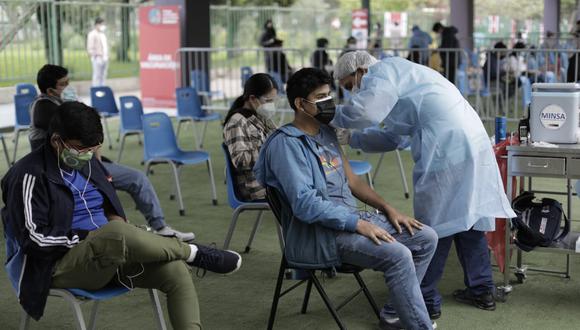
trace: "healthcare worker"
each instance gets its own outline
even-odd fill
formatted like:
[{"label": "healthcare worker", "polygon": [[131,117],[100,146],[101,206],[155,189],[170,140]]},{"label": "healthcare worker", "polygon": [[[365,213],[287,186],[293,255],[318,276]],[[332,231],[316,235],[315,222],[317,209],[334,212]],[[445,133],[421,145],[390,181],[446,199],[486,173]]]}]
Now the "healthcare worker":
[{"label": "healthcare worker", "polygon": [[459,260],[464,270],[465,289],[455,291],[453,295],[456,300],[487,310],[495,310],[494,287],[487,243],[483,232],[495,230],[495,218],[511,218],[516,216],[507,199],[489,138],[477,114],[453,84],[437,72],[429,68],[398,57],[389,57],[379,61],[363,50],[344,54],[337,62],[334,73],[341,86],[352,92],[352,98],[348,104],[337,107],[333,123],[336,127],[365,129],[348,134],[338,134],[353,147],[368,152],[381,152],[393,150],[410,139],[412,155],[415,162],[413,173],[415,218],[434,228],[439,237],[437,249],[421,285],[423,296],[432,320],[441,316],[441,296],[437,289],[452,242],[455,244]]}]

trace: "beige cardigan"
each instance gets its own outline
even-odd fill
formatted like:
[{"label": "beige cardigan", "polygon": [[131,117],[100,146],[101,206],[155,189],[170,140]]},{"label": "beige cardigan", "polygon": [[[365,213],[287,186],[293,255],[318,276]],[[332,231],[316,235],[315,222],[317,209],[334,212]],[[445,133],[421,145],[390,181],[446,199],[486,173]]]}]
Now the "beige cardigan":
[{"label": "beige cardigan", "polygon": [[106,47],[106,37],[104,44],[102,41],[101,32],[94,29],[89,32],[87,39],[87,51],[90,57],[99,56],[103,57],[107,53],[104,47]]}]

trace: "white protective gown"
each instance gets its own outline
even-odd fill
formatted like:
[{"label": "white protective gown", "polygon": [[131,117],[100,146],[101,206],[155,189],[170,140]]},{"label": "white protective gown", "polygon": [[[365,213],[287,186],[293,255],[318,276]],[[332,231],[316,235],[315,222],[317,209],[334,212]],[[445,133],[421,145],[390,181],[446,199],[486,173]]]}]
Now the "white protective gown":
[{"label": "white protective gown", "polygon": [[[338,106],[333,124],[339,127],[362,129],[382,124],[382,129],[370,128],[362,132],[354,132],[350,146],[371,152],[389,151],[399,144],[401,137],[409,136],[411,140],[411,150],[415,165],[413,172],[415,218],[433,227],[441,238],[471,229],[491,232],[495,227],[494,218],[511,218],[516,216],[511,208],[504,191],[502,181],[489,138],[479,117],[453,84],[434,70],[397,57],[389,57],[371,66],[362,79],[360,91],[355,94],[348,105]],[[380,140],[384,141],[384,149],[379,151],[378,145]]]}]

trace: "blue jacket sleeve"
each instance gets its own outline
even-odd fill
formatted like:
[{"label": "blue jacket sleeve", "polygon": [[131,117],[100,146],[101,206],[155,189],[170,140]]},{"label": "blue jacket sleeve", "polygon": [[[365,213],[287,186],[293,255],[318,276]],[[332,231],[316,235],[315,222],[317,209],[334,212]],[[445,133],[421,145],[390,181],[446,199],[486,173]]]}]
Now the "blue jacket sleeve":
[{"label": "blue jacket sleeve", "polygon": [[372,127],[361,131],[353,131],[349,144],[353,148],[362,150],[365,152],[375,153],[392,151],[396,149],[405,149],[409,144],[411,139],[407,136],[403,136],[397,135],[382,128],[376,127]]},{"label": "blue jacket sleeve", "polygon": [[310,224],[317,223],[326,227],[337,230],[355,232],[358,219],[358,214],[351,209],[326,199],[315,185],[312,171],[319,171],[319,167],[313,168],[307,157],[309,152],[298,138],[277,138],[271,142],[268,147],[266,163],[270,170],[271,174],[268,184],[272,184],[282,191],[289,203],[296,218]]}]

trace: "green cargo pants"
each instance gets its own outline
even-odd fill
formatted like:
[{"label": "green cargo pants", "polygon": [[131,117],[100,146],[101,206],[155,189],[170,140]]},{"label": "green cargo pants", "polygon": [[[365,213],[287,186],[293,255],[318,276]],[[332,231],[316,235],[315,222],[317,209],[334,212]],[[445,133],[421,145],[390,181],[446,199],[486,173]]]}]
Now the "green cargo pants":
[{"label": "green cargo pants", "polygon": [[81,242],[66,253],[56,264],[52,280],[52,288],[78,288],[88,290],[94,290],[102,288],[111,282],[129,287],[152,288],[159,290],[167,295],[167,307],[171,323],[174,329],[201,329],[200,316],[197,295],[191,276],[191,270],[184,261],[190,256],[190,246],[174,238],[166,238],[145,231],[133,225],[120,221],[112,221],[102,227],[93,231]]}]

